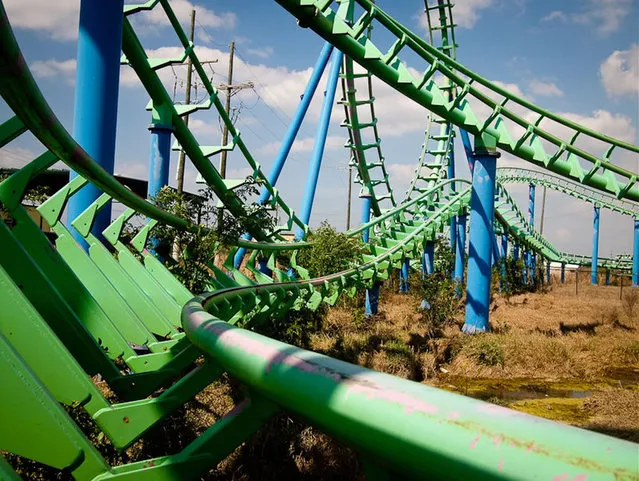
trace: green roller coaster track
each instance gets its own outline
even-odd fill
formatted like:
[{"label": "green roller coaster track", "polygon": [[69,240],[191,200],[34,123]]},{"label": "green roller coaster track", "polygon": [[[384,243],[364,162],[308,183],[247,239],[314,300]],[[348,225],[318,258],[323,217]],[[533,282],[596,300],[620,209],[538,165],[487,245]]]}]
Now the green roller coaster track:
[{"label": "green roller coaster track", "polygon": [[[191,293],[145,248],[158,222],[189,232],[203,229],[136,196],[96,163],[61,125],[37,86],[15,40],[4,7],[0,2],[0,93],[15,115],[0,125],[0,148],[29,131],[47,150],[0,184],[0,201],[6,214],[0,224],[0,377],[0,449],[67,472],[79,480],[156,480],[199,479],[282,410],[294,413],[352,447],[361,456],[367,478],[521,479],[626,480],[637,479],[636,444],[565,426],[356,366],[260,336],[251,329],[294,310],[335,304],[339,296],[384,279],[407,258],[418,259],[425,244],[446,230],[451,218],[469,212],[472,186],[466,179],[448,177],[455,125],[476,136],[492,137],[499,148],[563,176],[502,169],[495,199],[497,225],[519,244],[549,260],[587,264],[588,260],[562,253],[531,227],[503,185],[509,182],[538,183],[628,215],[636,215],[637,175],[612,164],[613,152],[639,152],[639,148],[602,135],[543,110],[487,82],[457,62],[451,3],[425,3],[431,31],[442,34],[438,48],[417,37],[369,0],[333,2],[329,0],[277,0],[304,25],[346,53],[341,76],[351,158],[364,194],[372,194],[374,219],[346,233],[355,239],[370,231],[362,263],[320,278],[311,278],[295,253],[312,245],[308,242],[284,242],[281,233],[296,226],[308,229],[269,182],[230,119],[167,0],[151,0],[141,5],[125,6],[121,60],[132,67],[150,96],[153,119],[170,123],[178,143],[231,214],[245,216],[250,210],[234,190],[251,179],[224,179],[208,159],[225,150],[238,150],[287,220],[272,231],[250,231],[256,241],[239,240],[221,267],[210,261],[209,293]],[[111,467],[63,406],[82,409],[117,449],[125,449],[225,372],[244,386],[244,399],[177,454]],[[427,132],[407,198],[399,202],[388,181],[374,107],[373,75],[429,110]],[[149,59],[129,20],[130,15],[162,8],[184,51],[177,59]],[[52,244],[21,203],[32,179],[60,160],[80,175],[37,207],[56,237]],[[156,71],[189,58],[209,97],[198,105],[174,105]],[[213,106],[230,132],[229,145],[199,146],[182,116]],[[68,201],[89,182],[104,193],[78,217],[61,222]],[[97,214],[115,200],[128,207],[97,238],[92,232]],[[415,79],[398,58],[408,48],[427,64],[423,75]],[[136,213],[149,219],[127,247],[124,227]],[[384,29],[398,39],[387,53],[374,45],[374,30]],[[578,147],[582,136],[606,143],[606,152],[600,155]],[[245,270],[234,269],[233,258],[239,246],[251,250]],[[277,253],[292,250],[291,265],[297,276],[277,267]],[[99,374],[116,396],[107,400],[91,379]],[[0,479],[20,478],[0,455]],[[551,136],[546,125],[553,122],[572,131],[567,137]],[[514,113],[511,104],[539,116],[532,124]],[[258,256],[267,256],[272,278],[254,266]],[[371,122],[359,122],[361,106],[370,108]],[[74,229],[89,245],[86,251],[71,237]],[[620,257],[601,261],[625,267],[630,259]],[[476,104],[486,105],[491,113],[481,116]],[[356,83],[364,83],[363,97],[357,96]]]}]

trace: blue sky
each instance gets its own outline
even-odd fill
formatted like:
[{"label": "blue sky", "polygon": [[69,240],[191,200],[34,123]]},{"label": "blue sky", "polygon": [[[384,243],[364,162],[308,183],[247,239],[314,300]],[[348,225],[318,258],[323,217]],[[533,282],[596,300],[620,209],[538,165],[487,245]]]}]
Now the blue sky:
[{"label": "blue sky", "polygon": [[[567,116],[592,128],[633,143],[638,144],[639,32],[637,0],[459,0],[454,10],[457,27],[458,60],[486,78],[550,110]],[[253,155],[267,171],[323,43],[315,34],[296,25],[295,19],[273,1],[246,0],[241,2],[177,0],[171,3],[186,27],[192,6],[197,9],[196,43],[201,60],[219,60],[210,67],[214,83],[225,82],[230,40],[237,41],[235,82],[254,81],[255,89],[242,91],[232,101],[239,114],[237,124]],[[5,0],[4,3],[24,54],[50,104],[68,129],[72,130],[78,0]],[[401,198],[411,177],[423,139],[425,112],[381,83],[374,84],[383,150],[396,194]],[[148,168],[150,112],[143,110],[149,98],[127,68],[122,66],[116,163],[116,172],[144,179]],[[325,218],[342,230],[345,220],[348,152],[343,147],[347,133],[338,126],[343,119],[342,108],[335,108],[311,222],[314,226]],[[544,234],[562,250],[589,255],[591,248],[592,207],[559,194],[549,193]],[[317,95],[278,185],[288,204],[298,212],[322,97]],[[134,25],[150,56],[164,56],[176,52],[177,41],[159,12],[136,16]],[[599,255],[630,252],[632,245],[632,220],[604,211]],[[424,34],[423,2],[416,0],[378,0],[378,4],[414,31]],[[219,144],[219,125],[213,112],[202,111],[191,118],[192,128],[203,145]],[[0,165],[20,165],[40,151],[33,139],[23,138],[0,151]],[[185,69],[180,67],[161,73],[168,90],[182,100]],[[248,174],[243,158],[232,153],[229,159],[230,177]],[[511,191],[525,209],[526,186],[512,186]],[[353,194],[353,218],[360,218],[356,187]],[[187,169],[187,185],[195,189],[195,170]],[[459,149],[458,174],[469,176]],[[7,107],[0,102],[0,115],[3,120],[11,116]],[[499,163],[523,165],[504,155]],[[175,184],[175,154],[170,181]]]}]

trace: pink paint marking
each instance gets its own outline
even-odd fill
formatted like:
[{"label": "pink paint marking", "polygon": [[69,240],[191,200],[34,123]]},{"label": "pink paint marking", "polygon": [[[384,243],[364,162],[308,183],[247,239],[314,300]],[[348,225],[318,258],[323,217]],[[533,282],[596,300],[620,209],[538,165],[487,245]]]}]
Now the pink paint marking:
[{"label": "pink paint marking", "polygon": [[355,393],[361,394],[365,396],[369,399],[378,399],[397,404],[404,407],[404,413],[411,414],[418,412],[429,414],[434,414],[438,412],[438,408],[433,405],[415,398],[405,393],[389,389],[385,389],[380,386],[367,386],[359,384],[353,384],[348,388],[346,396]]},{"label": "pink paint marking", "polygon": [[455,420],[459,418],[461,413],[454,411],[449,414],[449,419],[451,420]]},{"label": "pink paint marking", "polygon": [[498,435],[493,440],[494,445],[498,448],[502,441],[502,436]]},{"label": "pink paint marking", "polygon": [[477,436],[470,444],[470,448],[471,450],[475,449],[476,446],[480,439],[480,436]]},{"label": "pink paint marking", "polygon": [[570,477],[567,473],[563,473],[563,474],[554,477],[553,480],[554,481],[563,481],[565,480],[570,481]]},{"label": "pink paint marking", "polygon": [[526,453],[529,453],[534,451],[536,447],[537,446],[533,443],[526,449]]},{"label": "pink paint marking", "polygon": [[586,481],[588,477],[588,474],[582,474],[575,476],[573,479],[573,481]]},{"label": "pink paint marking", "polygon": [[500,461],[498,468],[498,471],[502,471],[504,466],[504,460],[503,457]]}]

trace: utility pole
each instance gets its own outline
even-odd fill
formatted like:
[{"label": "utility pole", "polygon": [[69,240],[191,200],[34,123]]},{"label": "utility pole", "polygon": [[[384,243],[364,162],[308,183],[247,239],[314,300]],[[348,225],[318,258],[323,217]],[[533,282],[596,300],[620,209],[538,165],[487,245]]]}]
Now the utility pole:
[{"label": "utility pole", "polygon": [[352,184],[352,169],[349,165],[348,172],[348,178],[347,197],[346,230],[350,230],[351,216],[351,206]]},{"label": "utility pole", "polygon": [[[225,109],[227,114],[230,118],[230,107],[233,87],[232,83],[233,75],[233,67],[235,47],[235,43],[233,40],[230,44],[230,53],[228,71],[228,89],[227,91]],[[220,176],[225,179],[226,176],[226,171],[227,151],[223,150],[221,154],[220,165]],[[228,143],[228,126],[224,123],[222,142],[223,147]]]},{"label": "utility pole", "polygon": [[[185,154],[184,150],[181,150],[178,157],[177,178],[177,192],[182,194],[184,185]],[[185,98],[185,104],[189,105],[191,98],[191,88],[192,66],[192,62],[190,56],[187,59],[186,89]],[[189,38],[192,44],[194,38],[195,18],[196,12],[193,8],[191,13],[190,34]],[[188,128],[189,116],[187,113],[184,117],[185,124]]]}]

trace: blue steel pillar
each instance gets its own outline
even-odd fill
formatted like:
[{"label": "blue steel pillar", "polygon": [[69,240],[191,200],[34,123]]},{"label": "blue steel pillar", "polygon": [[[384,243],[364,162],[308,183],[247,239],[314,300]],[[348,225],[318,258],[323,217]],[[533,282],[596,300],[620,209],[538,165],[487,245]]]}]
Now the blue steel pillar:
[{"label": "blue steel pillar", "polygon": [[565,268],[566,264],[562,262],[561,265],[561,284],[564,284],[565,282]]},{"label": "blue steel pillar", "polygon": [[269,276],[272,276],[272,271],[268,266],[268,258],[264,257],[260,257],[258,260],[258,269],[260,272]]},{"label": "blue steel pillar", "polygon": [[501,256],[505,259],[507,258],[508,254],[508,237],[507,233],[503,233],[501,239]]},{"label": "blue steel pillar", "polygon": [[149,126],[151,134],[151,139],[149,169],[147,192],[147,198],[151,199],[155,198],[160,190],[168,184],[171,149],[171,134],[173,130],[172,126],[158,123],[154,123]]},{"label": "blue steel pillar", "polygon": [[[380,286],[379,282],[375,280],[372,286],[366,289],[365,308],[365,317],[370,317],[378,313],[379,292]],[[361,196],[362,200],[362,210],[361,221],[363,225],[370,221],[370,213],[372,201],[372,195],[368,192],[363,192]],[[362,241],[367,244],[369,240],[369,229],[365,229],[362,233]]]},{"label": "blue steel pillar", "polygon": [[[149,127],[151,134],[149,169],[147,189],[147,198],[151,200],[155,199],[162,188],[168,184],[169,169],[171,152],[171,135],[173,128],[168,122],[164,123],[154,122]],[[160,243],[156,236],[149,237],[149,251],[155,256],[162,260],[161,256],[157,252]]]},{"label": "blue steel pillar", "polygon": [[549,285],[551,281],[551,264],[549,260],[546,263],[546,281]]},{"label": "blue steel pillar", "polygon": [[632,287],[639,287],[639,219],[634,219],[634,231],[633,254],[632,279]]},{"label": "blue steel pillar", "polygon": [[465,257],[466,241],[466,232],[467,214],[457,216],[457,229],[456,244],[455,259],[453,280],[456,287],[455,289],[458,297],[462,297],[462,287],[464,280]]},{"label": "blue steel pillar", "polygon": [[[450,242],[451,250],[454,254],[456,250],[456,217],[452,216],[450,220]],[[449,180],[455,178],[455,163],[454,148],[450,148],[450,155],[448,161],[447,172],[447,176]],[[449,192],[452,197],[456,191],[456,186],[454,181],[449,184]],[[451,125],[447,123],[447,128],[446,135],[449,136],[450,134]]]},{"label": "blue steel pillar", "polygon": [[[535,184],[529,184],[529,224],[534,231],[535,211]],[[532,250],[528,250],[527,267],[529,272],[528,276],[528,280],[532,286],[535,282],[536,258],[536,253]]]},{"label": "blue steel pillar", "polygon": [[409,284],[408,280],[410,272],[410,262],[408,258],[404,258],[402,264],[400,271],[400,279],[399,277],[400,282],[399,291],[400,293],[409,291]]},{"label": "blue steel pillar", "polygon": [[523,250],[522,256],[524,265],[522,275],[522,280],[524,285],[528,284],[528,280],[529,276],[528,277],[529,263],[529,251],[525,249]]},{"label": "blue steel pillar", "polygon": [[504,232],[501,237],[501,268],[500,285],[500,289],[504,288],[503,287],[502,283],[507,283],[508,254],[508,235]]},{"label": "blue steel pillar", "polygon": [[465,323],[461,331],[465,333],[485,332],[489,330],[489,310],[491,279],[491,262],[493,243],[494,204],[495,190],[496,162],[500,154],[493,149],[488,149],[483,143],[483,139],[475,137],[476,150],[473,154],[474,160],[471,199],[469,255]]},{"label": "blue steel pillar", "polygon": [[605,273],[605,285],[609,286],[610,284],[610,269],[608,268],[606,268]]},{"label": "blue steel pillar", "polygon": [[[310,219],[313,202],[316,189],[327,136],[330,123],[331,113],[333,108],[338,80],[339,74],[341,67],[343,56],[342,52],[335,49],[332,56],[331,65],[328,76],[325,97],[322,106],[318,128],[313,150],[299,218],[304,224],[308,225]],[[305,238],[305,231],[298,225],[295,238],[299,240]]]},{"label": "blue steel pillar", "polygon": [[[333,46],[330,43],[326,42],[315,65],[311,76],[301,97],[300,101],[283,140],[273,165],[270,170],[267,178],[270,185],[275,186],[301,126],[303,120],[305,116],[318,86],[323,73],[333,50]],[[246,248],[241,247],[236,253],[234,259],[234,264],[236,268],[240,267],[243,258],[246,252]],[[270,192],[263,187],[258,203],[264,204],[270,199]],[[244,234],[242,237],[249,240],[252,238],[249,234]]]},{"label": "blue steel pillar", "polygon": [[[115,147],[123,15],[123,0],[106,1],[82,0],[80,8],[75,100],[74,107],[73,136],[88,154],[109,173],[113,174]],[[99,197],[102,192],[90,183],[69,199],[68,207],[68,224],[74,219]],[[111,214],[110,203],[98,213],[91,232],[99,237],[110,222]],[[71,229],[76,240],[86,249],[87,245],[82,236]],[[74,178],[78,175],[71,170],[70,177]]]},{"label": "blue steel pillar", "polygon": [[434,271],[434,249],[435,245],[433,241],[426,241],[424,245],[422,260],[422,275],[431,275]]},{"label": "blue steel pillar", "polygon": [[597,276],[598,268],[599,235],[600,215],[600,207],[596,204],[594,208],[593,225],[593,240],[591,272],[591,283],[596,286],[598,282]]},{"label": "blue steel pillar", "polygon": [[519,259],[520,249],[518,244],[517,243],[513,243],[513,259],[516,263]]}]

